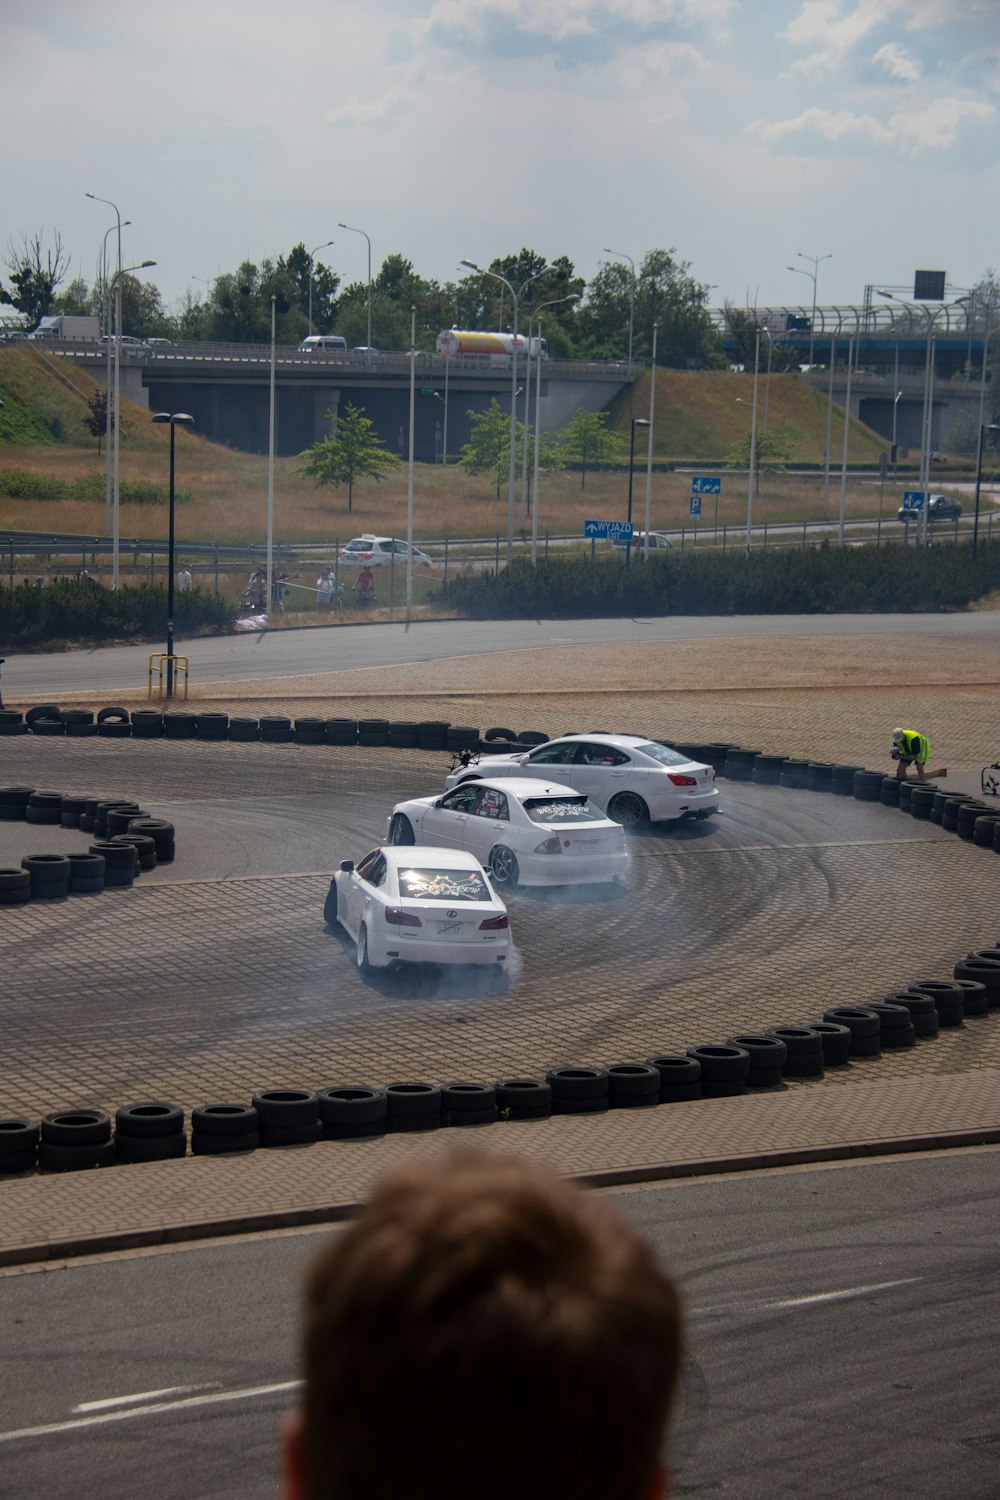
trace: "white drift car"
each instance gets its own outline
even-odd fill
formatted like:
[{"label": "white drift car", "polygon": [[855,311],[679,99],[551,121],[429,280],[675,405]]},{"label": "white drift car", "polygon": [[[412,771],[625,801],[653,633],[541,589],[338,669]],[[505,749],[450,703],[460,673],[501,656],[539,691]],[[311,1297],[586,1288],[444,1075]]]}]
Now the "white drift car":
[{"label": "white drift car", "polygon": [[688,760],[686,756],[657,742],[632,735],[590,733],[564,736],[547,742],[528,752],[488,756],[457,768],[445,779],[448,788],[479,778],[492,782],[500,778],[535,778],[582,793],[619,825],[629,829],[645,821],[667,821],[685,817],[709,817],[719,804],[713,767]]},{"label": "white drift car", "polygon": [[357,943],[357,966],[362,971],[405,963],[483,965],[502,970],[509,960],[512,945],[506,909],[477,858],[458,849],[376,847],[355,866],[344,860],[332,879],[323,914],[328,926],[338,921]]},{"label": "white drift car", "polygon": [[395,848],[415,843],[464,849],[486,865],[496,886],[624,882],[629,858],[622,828],[602,814],[585,795],[561,783],[515,777],[498,781],[482,779],[465,782],[441,796],[413,799],[397,804],[388,820],[387,838]]}]

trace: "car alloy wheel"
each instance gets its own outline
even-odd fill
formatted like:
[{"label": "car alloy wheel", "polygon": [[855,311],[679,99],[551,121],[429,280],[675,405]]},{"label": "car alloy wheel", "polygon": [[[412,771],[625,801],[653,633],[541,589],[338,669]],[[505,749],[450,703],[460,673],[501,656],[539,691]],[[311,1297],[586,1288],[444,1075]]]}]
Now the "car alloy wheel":
[{"label": "car alloy wheel", "polygon": [[357,948],[356,961],[358,970],[362,973],[367,973],[370,968],[368,953],[368,941],[366,924],[362,923],[360,927],[357,942]]},{"label": "car alloy wheel", "polygon": [[518,866],[516,858],[511,850],[503,846],[495,846],[490,855],[490,869],[495,883],[500,886],[511,887],[517,883],[518,875]]},{"label": "car alloy wheel", "polygon": [[409,846],[415,844],[414,830],[408,818],[401,814],[395,814],[391,820],[389,840],[393,846]]},{"label": "car alloy wheel", "polygon": [[623,828],[630,829],[637,827],[648,817],[648,810],[642,799],[636,793],[624,791],[615,795],[611,800],[608,807],[608,815]]}]

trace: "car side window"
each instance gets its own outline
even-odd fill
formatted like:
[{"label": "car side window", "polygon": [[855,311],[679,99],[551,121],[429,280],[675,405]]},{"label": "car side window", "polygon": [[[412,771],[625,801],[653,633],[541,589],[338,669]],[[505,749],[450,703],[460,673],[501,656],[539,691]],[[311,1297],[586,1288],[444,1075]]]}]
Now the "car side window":
[{"label": "car side window", "polygon": [[453,790],[441,799],[441,805],[444,810],[460,813],[471,813],[479,796],[479,783],[472,781],[463,784]]},{"label": "car side window", "polygon": [[605,745],[595,742],[583,742],[578,748],[576,763],[584,765],[613,767],[629,763],[629,757],[620,750],[610,745]]},{"label": "car side window", "polygon": [[366,856],[356,869],[359,877],[374,887],[380,887],[385,881],[387,867],[385,858],[381,851],[377,850]]},{"label": "car side window", "polygon": [[533,766],[541,764],[567,764],[574,759],[576,747],[575,742],[568,742],[560,743],[556,742],[543,745],[529,755],[527,763]]},{"label": "car side window", "polygon": [[509,821],[509,812],[508,799],[504,793],[493,787],[480,787],[478,799],[471,811],[477,816],[499,821]]}]

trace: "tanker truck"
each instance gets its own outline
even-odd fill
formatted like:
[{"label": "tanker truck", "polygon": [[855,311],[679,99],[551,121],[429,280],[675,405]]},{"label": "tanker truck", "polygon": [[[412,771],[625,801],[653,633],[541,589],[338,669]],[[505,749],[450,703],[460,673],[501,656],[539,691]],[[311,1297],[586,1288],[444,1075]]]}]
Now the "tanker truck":
[{"label": "tanker truck", "polygon": [[507,362],[516,349],[517,354],[536,358],[540,351],[542,360],[548,356],[546,340],[535,337],[529,338],[519,334],[515,336],[505,332],[482,332],[453,329],[441,331],[437,338],[435,347],[437,355],[451,358],[458,357],[474,357]]}]

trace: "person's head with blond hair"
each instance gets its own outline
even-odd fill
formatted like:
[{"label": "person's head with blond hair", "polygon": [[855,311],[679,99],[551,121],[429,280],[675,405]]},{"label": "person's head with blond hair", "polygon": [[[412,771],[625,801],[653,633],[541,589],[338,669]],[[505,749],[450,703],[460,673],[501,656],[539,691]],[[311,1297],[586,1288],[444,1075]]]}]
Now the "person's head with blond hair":
[{"label": "person's head with blond hair", "polygon": [[303,1405],[286,1429],[285,1500],[441,1500],[455,1488],[482,1500],[661,1500],[668,1488],[663,1443],[680,1360],[681,1314],[676,1289],[645,1240],[600,1198],[514,1159],[470,1154],[435,1167],[407,1166],[389,1174],[353,1224],[330,1243],[311,1270],[306,1291]]}]

